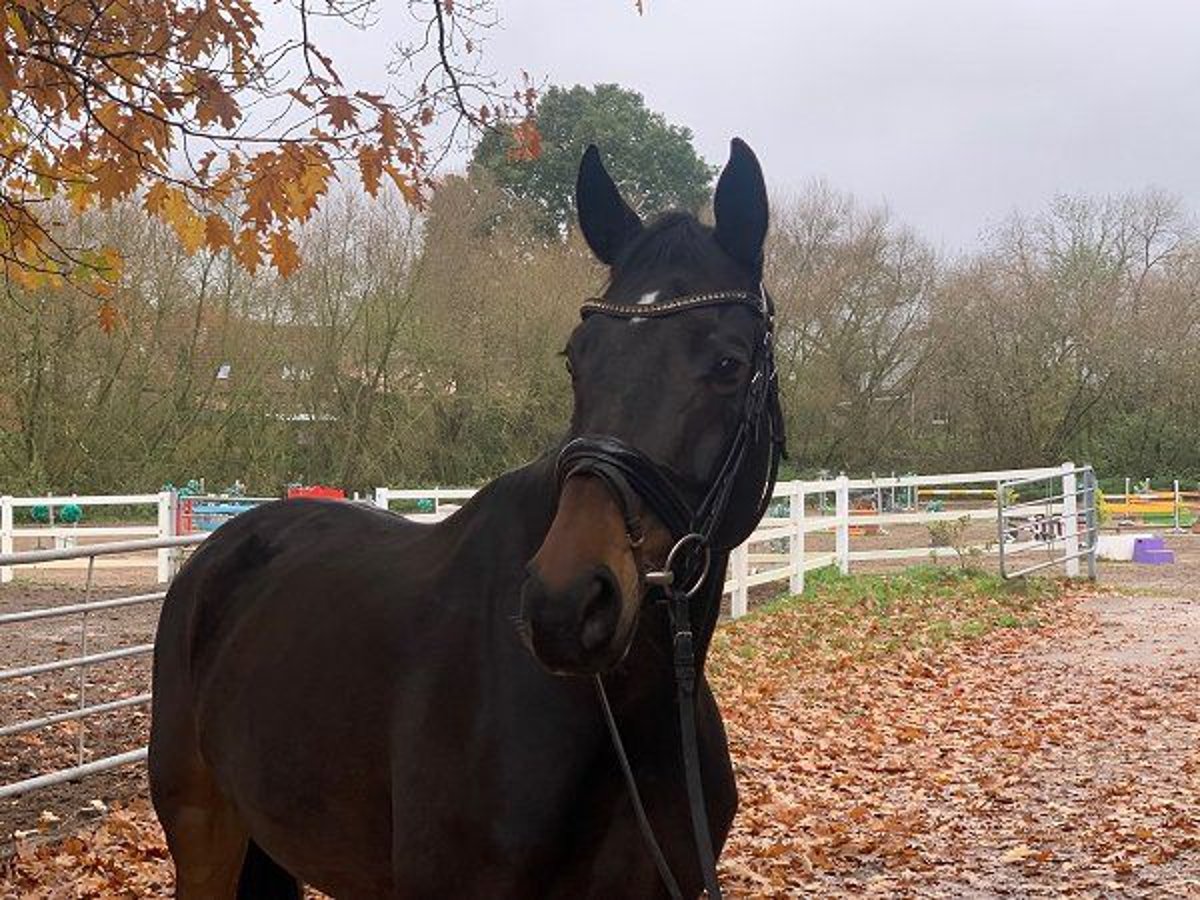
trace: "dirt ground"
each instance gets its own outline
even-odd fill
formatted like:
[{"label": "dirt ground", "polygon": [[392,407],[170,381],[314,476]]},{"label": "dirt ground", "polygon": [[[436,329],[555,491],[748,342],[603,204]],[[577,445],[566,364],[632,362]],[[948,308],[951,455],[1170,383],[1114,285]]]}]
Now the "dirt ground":
[{"label": "dirt ground", "polygon": [[[956,865],[918,893],[943,897],[1051,897],[1069,893],[1100,897],[1200,897],[1200,536],[1167,537],[1179,561],[1166,566],[1101,563],[1100,592],[1080,602],[1072,612],[1072,626],[1003,654],[987,685],[980,685],[973,702],[992,696],[994,707],[1012,709],[1012,717],[998,719],[989,733],[976,736],[984,748],[973,770],[980,783],[960,785],[931,807],[939,818],[930,836]],[[1004,810],[998,820],[972,814],[973,803]],[[945,709],[953,709],[948,693],[933,697]]]},{"label": "dirt ground", "polygon": [[[885,749],[893,758],[879,808],[919,810],[925,827],[908,849],[929,864],[897,882],[866,865],[856,876],[822,881],[818,872],[796,892],[744,891],[738,896],[865,895],[953,897],[1200,897],[1200,535],[1166,536],[1179,561],[1166,567],[1102,562],[1098,591],[1070,607],[1067,627],[1016,633],[983,647],[904,695],[879,698],[894,717],[920,720],[923,738]],[[144,766],[134,767],[0,803],[0,834],[11,851],[13,834],[41,830],[23,841],[53,840],[104,820],[103,810],[134,801],[138,827],[154,831],[145,798]],[[75,761],[77,727],[63,724],[39,735],[0,738],[0,781],[10,781]],[[76,654],[79,619],[54,619],[0,629],[0,668]],[[71,671],[0,684],[0,724],[70,707],[78,702],[79,674]],[[89,616],[89,652],[152,641],[157,604]],[[88,724],[86,759],[144,745],[149,710],[123,711]],[[82,600],[81,573],[0,586],[0,612]],[[90,702],[129,696],[149,688],[149,659],[137,657],[91,669],[85,688]],[[944,754],[937,736],[964,732],[973,752],[946,768],[945,781],[924,783],[903,773],[904,755]],[[835,736],[818,736],[827,758],[803,778],[806,784],[880,762],[837,747]],[[92,598],[152,589],[144,573],[107,571]],[[1004,713],[965,716],[987,703]],[[0,898],[12,895],[0,867]],[[832,820],[841,814],[832,802],[822,812]],[[157,887],[145,889],[143,896],[166,895]]]}]

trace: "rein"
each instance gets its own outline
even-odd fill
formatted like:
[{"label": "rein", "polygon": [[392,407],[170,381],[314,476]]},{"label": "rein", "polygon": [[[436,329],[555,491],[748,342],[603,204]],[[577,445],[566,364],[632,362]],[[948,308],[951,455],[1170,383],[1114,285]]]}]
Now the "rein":
[{"label": "rein", "polygon": [[[773,309],[765,289],[759,294],[740,291],[715,292],[677,298],[661,303],[629,306],[601,300],[584,301],[580,316],[603,315],[627,319],[664,317],[706,307],[744,305],[759,313],[764,325],[738,426],[711,486],[698,505],[691,506],[669,472],[636,448],[610,436],[583,436],[565,444],[556,465],[559,487],[574,474],[591,474],[603,480],[619,503],[631,546],[636,551],[645,537],[637,513],[638,499],[651,509],[676,540],[660,570],[646,573],[645,582],[660,589],[666,602],[672,633],[673,659],[685,776],[694,841],[709,900],[719,900],[722,896],[716,872],[716,861],[704,799],[697,738],[695,700],[696,666],[690,602],[711,577],[711,553],[750,446],[765,434],[771,442],[768,476],[757,499],[756,523],[766,511],[785,446],[772,346]],[[601,706],[626,783],[640,829],[671,898],[683,897],[647,818],[600,675],[594,678]]]}]

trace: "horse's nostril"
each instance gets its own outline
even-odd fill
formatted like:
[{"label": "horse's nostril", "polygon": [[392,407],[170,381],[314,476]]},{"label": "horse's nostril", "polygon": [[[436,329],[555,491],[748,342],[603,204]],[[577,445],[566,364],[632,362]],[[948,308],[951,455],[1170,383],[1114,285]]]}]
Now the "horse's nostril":
[{"label": "horse's nostril", "polygon": [[582,604],[580,643],[586,652],[592,652],[603,648],[612,640],[620,614],[620,592],[614,576],[607,567],[601,567],[597,571],[593,579],[585,589],[587,593]]}]

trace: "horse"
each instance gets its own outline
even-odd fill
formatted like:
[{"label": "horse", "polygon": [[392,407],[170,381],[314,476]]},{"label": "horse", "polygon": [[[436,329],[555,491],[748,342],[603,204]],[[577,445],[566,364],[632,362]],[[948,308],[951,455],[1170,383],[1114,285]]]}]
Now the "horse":
[{"label": "horse", "polygon": [[[772,308],[761,283],[768,210],[762,171],[750,147],[735,138],[714,192],[712,227],[686,212],[667,212],[646,224],[621,195],[593,145],[584,152],[575,188],[581,234],[609,276],[602,298],[586,302],[564,352],[573,385],[574,409],[563,444],[487,484],[446,521],[418,524],[386,511],[339,501],[291,499],[260,506],[224,524],[189,559],[167,591],[155,640],[149,773],[152,801],[167,838],[179,898],[298,898],[305,884],[336,897],[579,898],[698,896],[706,887],[703,857],[719,857],[735,815],[737,795],[724,726],[703,668],[719,614],[727,556],[753,530],[772,492],[783,440],[771,348]],[[681,694],[673,676],[672,655],[693,671],[691,691]],[[692,817],[685,768],[695,773],[701,830]],[[696,767],[681,765],[681,741],[690,740]],[[671,600],[691,624],[674,632]],[[675,713],[695,722],[691,737]]]}]

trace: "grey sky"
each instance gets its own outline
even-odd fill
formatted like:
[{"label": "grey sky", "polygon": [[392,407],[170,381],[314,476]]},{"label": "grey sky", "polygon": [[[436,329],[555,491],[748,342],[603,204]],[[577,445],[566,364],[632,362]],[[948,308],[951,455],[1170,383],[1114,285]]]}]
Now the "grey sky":
[{"label": "grey sky", "polygon": [[[649,106],[693,129],[700,152],[713,163],[723,161],[729,137],[741,134],[756,149],[773,186],[789,190],[818,177],[868,203],[887,203],[895,216],[946,250],[969,249],[984,229],[1016,209],[1039,210],[1055,193],[1116,193],[1156,186],[1180,195],[1192,210],[1200,212],[1200,4],[1194,0],[765,0],[647,0],[647,15],[637,16],[630,0],[498,0],[501,25],[486,37],[487,64],[501,74],[525,70],[558,85],[615,81],[643,93]],[[378,83],[402,16],[398,1],[371,33],[329,42],[340,67],[358,80]]]}]

